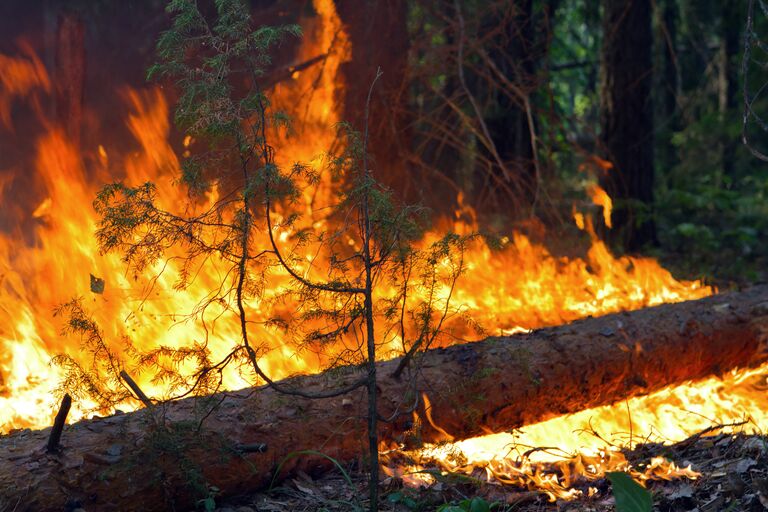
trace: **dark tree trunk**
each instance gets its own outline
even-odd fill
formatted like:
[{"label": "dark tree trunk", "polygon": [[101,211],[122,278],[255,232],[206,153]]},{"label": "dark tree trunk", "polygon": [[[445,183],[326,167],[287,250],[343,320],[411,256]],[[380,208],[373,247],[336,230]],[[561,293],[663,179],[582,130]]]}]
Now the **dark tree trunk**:
[{"label": "dark tree trunk", "polygon": [[[377,363],[380,415],[393,421],[378,423],[381,442],[396,444],[415,437],[430,442],[445,440],[445,433],[457,439],[513,429],[557,415],[611,403],[668,386],[717,374],[737,366],[752,366],[768,359],[768,286],[740,292],[578,321],[566,326],[543,329],[525,335],[504,337],[429,351],[419,360],[418,381],[392,377],[399,360]],[[311,474],[332,468],[327,458],[309,455],[286,458],[300,450],[317,450],[343,463],[360,460],[366,450],[366,390],[318,401],[283,395],[267,388],[220,393],[211,397],[186,399],[127,414],[80,422],[64,429],[59,453],[44,452],[49,431],[22,431],[0,439],[0,504],[10,504],[16,512],[39,512],[68,510],[133,511],[189,510],[215,486],[223,496],[232,496],[269,485],[279,463],[284,477],[300,470]],[[325,374],[293,378],[281,384],[317,393],[345,386],[359,378],[359,372],[338,370]],[[416,432],[410,405],[421,396],[429,397],[431,415],[438,422],[439,430],[424,421]],[[425,419],[425,400],[419,400],[416,412]],[[217,408],[206,416],[212,404]]]},{"label": "dark tree trunk", "polygon": [[[522,210],[531,205],[536,191],[537,182],[531,140],[531,132],[526,109],[519,98],[514,98],[505,93],[495,93],[495,109],[486,121],[495,147],[501,159],[513,175],[514,188],[520,196],[511,198],[500,198],[505,208],[509,208],[510,202]],[[498,69],[526,94],[531,93],[535,87],[536,56],[534,54],[535,42],[534,37],[533,0],[523,0],[519,2],[510,2],[506,7],[506,12],[498,12],[492,8],[485,23],[489,29],[498,25],[500,17],[507,20],[504,26],[504,30],[496,40],[489,54]],[[490,85],[481,78],[478,82],[478,88],[486,88]],[[503,177],[504,173],[500,168],[494,168],[493,172]]]},{"label": "dark tree trunk", "polygon": [[614,166],[601,178],[601,184],[614,201],[613,228],[608,234],[628,251],[635,251],[649,243],[656,243],[655,225],[652,218],[654,181],[653,122],[651,99],[652,63],[651,0],[604,0],[602,63],[603,67],[602,102],[602,142],[608,158]]},{"label": "dark tree trunk", "polygon": [[672,143],[672,135],[680,129],[680,118],[677,101],[680,84],[679,79],[679,67],[676,47],[679,11],[676,0],[659,0],[657,14],[658,19],[656,39],[658,66],[660,72],[657,77],[657,97],[656,111],[657,115],[655,126],[657,135],[656,140],[657,160],[663,171],[669,170],[678,163],[676,149]]},{"label": "dark tree trunk", "polygon": [[[739,86],[739,56],[741,49],[741,43],[743,20],[745,8],[741,0],[722,1],[721,16],[720,83],[719,108],[725,127],[734,120],[732,116],[740,114],[738,94]],[[734,176],[734,161],[736,154],[736,150],[740,142],[737,137],[728,136],[728,130],[726,130],[723,138],[722,159],[722,168],[725,176]]]},{"label": "dark tree trunk", "polygon": [[403,0],[376,1],[372,0],[336,0],[337,10],[350,38],[352,50],[351,61],[342,66],[342,72],[345,82],[344,110],[342,117],[362,133],[366,98],[377,68],[381,68],[383,75],[376,86],[370,107],[369,122],[369,149],[374,159],[372,167],[376,179],[398,192],[401,197],[415,200],[417,193],[401,156],[404,152],[400,149],[410,141],[407,132],[406,76],[409,45],[407,26],[407,2]]},{"label": "dark tree trunk", "polygon": [[[495,40],[489,54],[495,65],[518,89],[528,97],[528,109],[522,100],[510,91],[500,91],[492,92],[494,107],[486,120],[493,143],[500,157],[514,176],[514,186],[510,187],[518,192],[518,197],[499,197],[505,211],[510,211],[510,199],[515,210],[529,214],[536,199],[541,178],[535,160],[532,128],[536,130],[537,120],[534,97],[539,87],[540,81],[538,74],[546,60],[552,35],[552,20],[560,0],[549,0],[543,3],[540,9],[535,10],[533,0],[507,3],[504,13],[492,8],[485,23],[490,31],[498,25],[500,18],[506,20],[503,31]],[[488,88],[487,82],[479,78],[477,82],[477,89]],[[488,93],[479,89],[476,94],[481,97]],[[503,177],[503,171],[497,168],[493,171]]]},{"label": "dark tree trunk", "polygon": [[76,13],[65,12],[59,13],[56,37],[55,56],[55,70],[56,86],[55,99],[56,117],[74,146],[79,148],[80,140],[83,110],[86,59],[85,46],[85,26],[81,18]]}]

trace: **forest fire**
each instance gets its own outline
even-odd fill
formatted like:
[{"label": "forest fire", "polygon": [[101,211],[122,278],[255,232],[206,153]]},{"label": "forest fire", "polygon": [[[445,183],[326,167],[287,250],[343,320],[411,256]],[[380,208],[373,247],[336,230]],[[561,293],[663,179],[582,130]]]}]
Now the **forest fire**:
[{"label": "forest fire", "polygon": [[[204,211],[213,208],[223,190],[209,190],[206,200],[194,202],[176,182],[181,160],[199,143],[187,136],[181,148],[172,146],[169,100],[159,88],[123,91],[114,98],[115,108],[123,108],[135,151],[123,153],[105,143],[94,147],[78,147],[60,126],[36,107],[46,132],[36,141],[35,169],[6,169],[0,173],[0,194],[17,173],[33,173],[39,178],[35,204],[3,209],[3,225],[18,226],[0,234],[0,433],[52,425],[55,390],[74,368],[82,378],[97,378],[89,368],[113,363],[95,358],[116,353],[121,368],[131,368],[131,352],[126,349],[127,337],[134,352],[204,343],[213,360],[224,359],[240,335],[234,303],[207,301],[228,273],[228,261],[211,259],[197,271],[192,286],[176,289],[183,272],[181,253],[168,252],[167,260],[136,276],[128,272],[119,254],[102,253],[94,236],[99,218],[90,206],[102,185],[118,178],[134,186],[150,181],[156,184],[158,202],[172,211]],[[513,432],[441,444],[427,444],[417,450],[386,452],[385,472],[415,485],[436,481],[425,468],[474,475],[484,471],[491,480],[539,490],[561,500],[588,491],[590,481],[612,470],[628,471],[638,479],[698,477],[683,461],[651,460],[645,468],[631,467],[618,449],[649,441],[676,442],[712,425],[748,417],[755,428],[768,428],[768,405],[764,394],[742,383],[764,378],[768,366],[670,388],[642,397],[525,427]],[[466,341],[481,334],[501,335],[563,324],[582,318],[702,298],[715,292],[700,282],[678,281],[654,259],[613,255],[604,242],[594,237],[584,258],[559,256],[521,232],[510,232],[495,249],[481,239],[474,239],[464,253],[462,275],[456,282],[440,276],[435,304],[449,312],[449,333],[434,346]],[[340,120],[335,100],[343,85],[336,72],[349,56],[349,43],[330,0],[313,1],[318,18],[306,21],[299,62],[325,55],[322,71],[292,71],[290,80],[274,86],[273,102],[295,118],[295,133],[277,132],[276,159],[282,167],[305,161],[321,170],[324,152],[335,143],[330,125]],[[326,370],[335,352],[297,351],[272,324],[274,312],[254,301],[247,305],[254,337],[267,347],[259,353],[264,371],[274,380]],[[14,102],[37,102],[51,90],[51,80],[40,60],[27,49],[19,56],[0,56],[0,119],[6,130],[14,130],[12,112]],[[60,333],[71,311],[60,306],[80,297],[80,305],[97,323],[106,347],[104,352],[83,351],[78,335]],[[333,221],[323,217],[334,181],[326,174],[317,185],[302,192],[306,223],[331,231]],[[181,393],[176,385],[147,372],[133,375],[141,388],[153,399],[167,399]],[[478,231],[471,208],[467,207],[436,224],[461,234]],[[254,374],[246,368],[226,368],[221,388],[232,390],[254,385]],[[115,413],[82,396],[75,400],[69,421]],[[404,342],[397,333],[380,332],[380,356],[385,359],[402,355]],[[586,192],[601,209],[605,226],[611,227],[611,198],[594,183]],[[266,297],[277,297],[290,285],[287,273],[272,269]],[[323,266],[309,248],[301,272],[321,274]],[[292,232],[281,231],[277,240],[286,247],[296,244]],[[420,242],[425,248],[442,236],[436,228]],[[122,410],[139,408],[139,401],[129,398],[119,404]],[[415,418],[439,428],[441,417]],[[34,233],[21,233],[32,218]],[[583,228],[587,214],[577,214],[577,222]],[[451,261],[445,260],[446,275],[451,275]]]},{"label": "forest fire", "polygon": [[589,494],[591,482],[602,477],[609,471],[629,471],[638,481],[680,478],[696,479],[701,475],[689,466],[679,467],[686,462],[655,457],[642,467],[633,467],[619,450],[645,443],[673,444],[715,426],[714,432],[761,431],[768,422],[764,406],[764,385],[768,364],[749,371],[732,372],[726,376],[668,388],[645,396],[629,399],[625,403],[585,410],[565,417],[556,418],[509,432],[460,441],[427,446],[421,450],[391,453],[391,466],[385,471],[412,486],[431,485],[451,474],[460,474],[544,492],[552,499],[568,499]]}]

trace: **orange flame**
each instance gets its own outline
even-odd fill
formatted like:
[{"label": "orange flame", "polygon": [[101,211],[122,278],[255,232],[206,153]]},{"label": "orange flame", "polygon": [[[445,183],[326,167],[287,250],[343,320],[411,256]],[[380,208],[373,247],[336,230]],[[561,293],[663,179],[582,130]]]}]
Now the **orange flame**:
[{"label": "orange flame", "polygon": [[[574,483],[602,478],[608,471],[627,471],[638,481],[684,478],[695,479],[702,475],[689,466],[683,467],[663,457],[654,457],[646,464],[633,467],[619,451],[620,447],[632,447],[644,442],[675,443],[715,425],[727,425],[717,431],[732,432],[740,429],[749,433],[762,431],[768,424],[768,412],[764,390],[768,379],[768,363],[759,368],[747,371],[732,371],[723,379],[712,377],[703,381],[667,388],[646,396],[634,398],[612,406],[604,406],[549,420],[508,433],[493,434],[457,442],[428,445],[418,451],[385,453],[385,458],[390,464],[384,469],[388,475],[402,479],[405,484],[413,486],[429,485],[435,482],[434,475],[424,468],[436,468],[444,474],[453,473],[477,476],[479,471],[489,479],[543,492],[553,499],[573,499],[583,493],[571,487]],[[746,421],[744,426],[726,426]]]},{"label": "orange flame", "polygon": [[11,128],[11,105],[14,98],[33,96],[38,89],[49,93],[51,89],[51,82],[43,64],[35,54],[29,45],[21,43],[21,51],[25,57],[15,58],[0,54],[0,120],[6,128]]},{"label": "orange flame", "polygon": [[613,205],[610,196],[600,186],[593,184],[587,188],[587,193],[595,205],[602,207],[604,222],[607,228],[612,228],[611,218],[612,208]]}]

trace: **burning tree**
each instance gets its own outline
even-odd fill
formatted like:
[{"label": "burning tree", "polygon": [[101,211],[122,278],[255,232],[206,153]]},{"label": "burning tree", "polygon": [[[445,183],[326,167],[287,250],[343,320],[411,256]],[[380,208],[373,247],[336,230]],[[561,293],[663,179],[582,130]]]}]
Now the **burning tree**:
[{"label": "burning tree", "polygon": [[[370,509],[377,510],[378,456],[378,422],[383,421],[377,409],[377,360],[383,350],[404,356],[392,375],[415,380],[420,353],[431,347],[443,333],[445,320],[456,313],[450,306],[452,290],[463,269],[463,247],[470,237],[448,234],[421,251],[411,244],[420,236],[424,218],[422,208],[397,206],[389,191],[375,181],[368,157],[368,114],[373,88],[381,73],[377,72],[365,105],[364,134],[358,134],[348,124],[339,125],[338,151],[326,154],[320,169],[299,162],[286,170],[277,165],[271,137],[291,126],[287,115],[273,109],[263,86],[272,50],[286,38],[302,35],[298,26],[254,27],[247,9],[240,0],[217,1],[215,20],[208,20],[191,0],[172,0],[167,8],[174,16],[173,26],[158,41],[160,63],[149,69],[149,76],[173,79],[180,91],[175,120],[182,131],[205,146],[184,161],[180,184],[188,189],[190,202],[182,214],[159,205],[155,186],[148,182],[134,187],[118,182],[102,188],[93,205],[101,218],[96,236],[103,252],[120,251],[129,270],[139,275],[165,261],[180,260],[181,268],[176,286],[180,293],[193,283],[203,267],[214,263],[223,277],[189,316],[205,321],[209,316],[229,314],[239,322],[239,337],[224,358],[212,361],[206,340],[181,349],[165,346],[144,352],[128,344],[135,371],[152,370],[179,398],[191,394],[209,394],[221,388],[224,369],[235,365],[255,383],[264,383],[286,395],[316,399],[336,397],[365,386],[368,398],[368,452],[370,475]],[[260,359],[270,347],[253,335],[251,312],[253,305],[273,312],[266,323],[294,340],[298,349],[315,351],[339,372],[359,375],[351,384],[315,392],[276,382]],[[70,313],[69,329],[86,334],[86,346],[100,363],[87,370],[63,355],[56,362],[70,370],[66,386],[80,387],[104,409],[126,398],[126,387],[119,377],[126,364],[103,343],[101,332],[76,300],[62,307]],[[330,192],[322,215],[306,220],[294,206],[304,194],[315,193],[324,182]],[[415,393],[401,398],[404,410],[415,410],[420,397]],[[276,275],[284,284],[270,295]]]}]

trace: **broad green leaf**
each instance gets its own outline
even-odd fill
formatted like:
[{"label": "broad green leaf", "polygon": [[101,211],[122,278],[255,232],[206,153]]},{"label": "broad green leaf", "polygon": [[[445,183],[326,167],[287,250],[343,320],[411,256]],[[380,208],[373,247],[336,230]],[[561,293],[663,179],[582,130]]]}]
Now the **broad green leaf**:
[{"label": "broad green leaf", "polygon": [[488,503],[483,499],[478,497],[474,497],[469,504],[469,512],[490,512],[490,508]]},{"label": "broad green leaf", "polygon": [[617,512],[652,512],[652,500],[650,492],[633,480],[627,473],[621,472],[609,472],[607,475],[611,482],[616,503],[616,508]]}]

